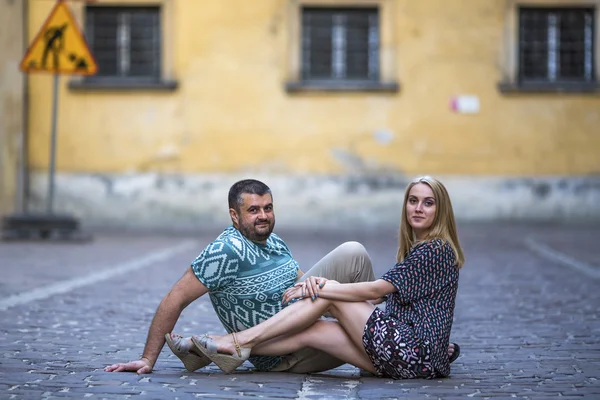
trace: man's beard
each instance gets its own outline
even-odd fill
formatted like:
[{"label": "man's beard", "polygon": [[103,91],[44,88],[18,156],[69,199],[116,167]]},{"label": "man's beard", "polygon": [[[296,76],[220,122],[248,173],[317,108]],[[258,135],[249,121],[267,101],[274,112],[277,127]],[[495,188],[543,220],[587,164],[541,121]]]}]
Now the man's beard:
[{"label": "man's beard", "polygon": [[[239,230],[244,236],[250,240],[255,242],[259,242],[266,241],[269,237],[273,230],[275,222],[274,218],[273,220],[269,221],[269,220],[256,221],[256,223],[248,224],[240,224]],[[267,223],[268,226],[258,228],[256,225],[260,223]]]}]

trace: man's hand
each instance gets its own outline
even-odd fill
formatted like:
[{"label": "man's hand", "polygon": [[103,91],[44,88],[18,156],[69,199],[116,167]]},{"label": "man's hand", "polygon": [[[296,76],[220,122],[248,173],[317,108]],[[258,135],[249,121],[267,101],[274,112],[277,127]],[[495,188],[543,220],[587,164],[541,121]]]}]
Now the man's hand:
[{"label": "man's hand", "polygon": [[297,284],[287,289],[284,293],[282,297],[282,304],[285,305],[289,303],[291,301],[297,298],[302,298],[302,292],[304,285],[303,283],[297,283]]},{"label": "man's hand", "polygon": [[104,368],[104,372],[136,372],[140,374],[152,373],[152,367],[149,361],[144,358],[141,359],[136,361],[132,361],[127,363],[119,363],[108,366]]},{"label": "man's hand", "polygon": [[319,290],[323,288],[327,282],[338,284],[339,282],[321,277],[308,277],[307,279],[301,282],[297,283],[292,287],[287,289],[284,293],[282,297],[282,304],[286,304],[295,299],[300,298],[304,298],[309,297],[313,300],[317,300]]}]

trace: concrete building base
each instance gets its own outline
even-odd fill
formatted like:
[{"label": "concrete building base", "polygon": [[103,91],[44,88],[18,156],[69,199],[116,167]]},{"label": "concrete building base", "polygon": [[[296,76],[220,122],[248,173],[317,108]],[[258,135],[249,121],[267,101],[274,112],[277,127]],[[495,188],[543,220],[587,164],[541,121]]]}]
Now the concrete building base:
[{"label": "concrete building base", "polygon": [[[228,189],[237,180],[252,177],[267,183],[273,191],[278,227],[300,228],[305,227],[338,227],[362,225],[369,227],[393,227],[398,225],[405,187],[412,177],[388,174],[345,176],[297,176],[255,173],[186,175],[170,174],[73,174],[61,173],[57,175],[54,204],[56,212],[65,212],[79,217],[84,225],[140,229],[193,230],[227,224],[229,220],[227,198]],[[464,176],[435,176],[447,186],[451,196],[457,219],[469,221],[507,220],[561,222],[600,222],[600,176],[515,178]],[[32,183],[30,205],[32,210],[44,210],[48,180],[46,172],[35,172],[31,177]]]}]

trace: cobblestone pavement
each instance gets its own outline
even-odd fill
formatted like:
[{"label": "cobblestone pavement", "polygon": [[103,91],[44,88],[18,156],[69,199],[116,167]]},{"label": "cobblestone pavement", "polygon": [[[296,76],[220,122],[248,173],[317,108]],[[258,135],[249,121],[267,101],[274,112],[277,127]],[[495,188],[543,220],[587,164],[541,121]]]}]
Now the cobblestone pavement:
[{"label": "cobblestone pavement", "polygon": [[[249,363],[232,375],[223,375],[214,365],[189,374],[165,346],[153,373],[141,376],[131,373],[107,373],[102,370],[107,364],[139,358],[150,321],[160,300],[196,256],[219,231],[208,232],[194,236],[168,236],[96,234],[94,242],[83,244],[36,243],[0,243],[0,399],[106,398],[175,399],[215,398],[228,399],[252,397],[268,399],[294,399],[497,398],[547,399],[556,397],[600,399],[600,251],[597,246],[600,227],[471,224],[460,226],[460,235],[468,260],[462,271],[451,341],[460,343],[462,352],[448,379],[399,381],[362,376],[356,368],[347,365],[325,373],[306,375],[252,372]],[[396,248],[396,232],[351,229],[341,232],[278,232],[287,242],[305,270],[343,240],[357,240],[365,244],[372,257],[378,276],[393,265]],[[223,331],[206,297],[186,308],[174,331],[185,334]]]}]

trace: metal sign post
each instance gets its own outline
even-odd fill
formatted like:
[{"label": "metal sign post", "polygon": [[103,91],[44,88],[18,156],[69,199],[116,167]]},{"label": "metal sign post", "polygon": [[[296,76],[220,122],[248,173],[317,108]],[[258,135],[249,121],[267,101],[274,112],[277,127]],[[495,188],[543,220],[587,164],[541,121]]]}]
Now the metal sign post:
[{"label": "metal sign post", "polygon": [[54,195],[55,177],[56,153],[58,106],[58,94],[59,74],[54,74],[53,81],[53,97],[51,131],[51,137],[49,171],[48,193],[47,200],[47,214],[49,215],[53,214],[53,205]]},{"label": "metal sign post", "polygon": [[20,65],[20,69],[25,73],[38,72],[53,73],[52,113],[51,118],[49,172],[48,190],[46,202],[46,212],[37,214],[25,213],[4,217],[1,238],[6,240],[15,239],[37,239],[88,240],[89,236],[82,234],[79,229],[79,220],[69,215],[57,215],[54,211],[58,109],[58,102],[60,74],[77,75],[93,75],[97,73],[98,67],[82,34],[65,1],[58,0],[48,17],[27,51]]}]

